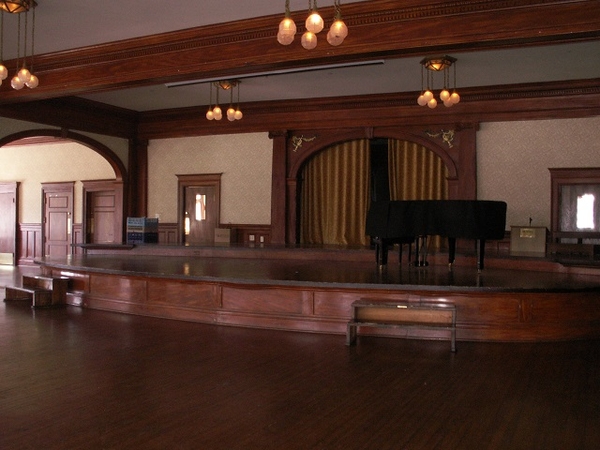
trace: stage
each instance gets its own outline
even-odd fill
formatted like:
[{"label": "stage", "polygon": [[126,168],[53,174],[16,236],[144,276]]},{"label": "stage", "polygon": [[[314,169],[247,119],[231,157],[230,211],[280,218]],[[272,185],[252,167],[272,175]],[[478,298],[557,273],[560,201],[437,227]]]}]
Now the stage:
[{"label": "stage", "polygon": [[[44,274],[72,278],[67,303],[77,306],[174,319],[227,325],[339,334],[345,333],[353,301],[368,299],[372,300],[414,302],[431,301],[456,305],[457,314],[457,339],[480,341],[548,341],[600,337],[600,270],[594,260],[584,264],[566,264],[546,258],[514,258],[491,254],[486,259],[485,271],[477,272],[475,255],[457,255],[456,263],[450,271],[446,254],[429,255],[429,267],[415,267],[392,257],[386,267],[376,265],[373,251],[368,249],[312,248],[276,248],[196,247],[143,245],[112,247],[88,246],[85,254],[62,259],[46,259],[39,261]],[[417,329],[404,331],[365,328],[358,333],[447,340],[447,332]]]}]

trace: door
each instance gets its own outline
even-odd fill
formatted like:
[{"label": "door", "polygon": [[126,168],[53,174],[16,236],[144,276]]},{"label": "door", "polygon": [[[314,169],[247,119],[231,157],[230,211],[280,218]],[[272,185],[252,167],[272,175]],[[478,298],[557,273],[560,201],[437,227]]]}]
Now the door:
[{"label": "door", "polygon": [[184,228],[185,244],[191,245],[206,244],[210,244],[214,243],[214,237],[215,229],[218,225],[216,212],[217,206],[214,186],[190,186],[185,188],[185,207]]},{"label": "door", "polygon": [[[86,243],[113,243],[117,242],[115,238],[115,224],[117,221],[116,194],[114,190],[108,190],[106,191],[95,191],[87,193],[87,213],[88,215],[86,223],[87,227],[87,236]],[[120,235],[118,240],[120,243]]]},{"label": "door", "polygon": [[193,175],[178,175],[178,205],[179,227],[182,237],[181,242],[186,245],[199,245],[214,244],[215,229],[219,227],[220,221],[220,182],[221,174],[197,174]]},{"label": "door", "polygon": [[12,182],[10,183],[0,183],[0,264],[15,265],[16,257],[16,241],[17,219],[17,193],[18,183]]},{"label": "door", "polygon": [[43,236],[44,256],[51,257],[60,257],[72,254],[72,229],[73,207],[74,183],[42,183],[43,203]]}]

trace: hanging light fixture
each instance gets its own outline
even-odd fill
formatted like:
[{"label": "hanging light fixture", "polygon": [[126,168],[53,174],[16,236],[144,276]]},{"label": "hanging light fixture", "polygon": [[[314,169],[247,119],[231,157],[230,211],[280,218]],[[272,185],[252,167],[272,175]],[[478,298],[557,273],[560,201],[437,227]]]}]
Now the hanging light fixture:
[{"label": "hanging light fixture", "polygon": [[31,8],[35,8],[38,4],[33,0],[0,0],[0,9],[1,9],[9,13],[16,13],[27,12]]},{"label": "hanging light fixture", "polygon": [[337,46],[341,44],[348,34],[348,29],[346,25],[342,20],[341,15],[340,0],[335,0],[334,3],[335,14],[334,15],[334,20],[327,35],[327,40],[329,44],[333,46]]},{"label": "hanging light fixture", "polygon": [[[317,45],[317,34],[323,30],[324,26],[324,21],[318,12],[317,4],[316,0],[308,0],[308,7],[309,15],[305,22],[305,31],[302,36],[301,41],[301,45],[308,50],[314,49]],[[334,0],[334,20],[327,35],[327,40],[331,46],[339,46],[348,35],[348,28],[341,18],[341,0]],[[289,0],[285,1],[285,14],[284,19],[280,22],[277,37],[278,42],[283,45],[289,45],[293,42],[297,29],[296,25],[292,19],[289,7]]]},{"label": "hanging light fixture", "polygon": [[[224,80],[210,83],[210,101],[209,108],[206,114],[206,118],[209,120],[221,120],[223,116],[221,107],[219,105],[219,90],[230,91],[230,105],[226,112],[227,117],[229,121],[240,120],[243,116],[239,106],[239,86],[241,82],[238,80]],[[233,89],[237,86],[237,108],[233,108]],[[216,90],[216,102],[213,108],[212,95],[213,84]]]},{"label": "hanging light fixture", "polygon": [[[37,3],[32,0],[16,0],[10,1],[0,0],[0,12],[2,16],[0,20],[0,82],[7,78],[8,72],[3,63],[3,43],[4,21],[4,12],[18,15],[17,36],[17,72],[11,80],[11,85],[14,89],[19,90],[26,86],[33,89],[39,85],[39,80],[37,76],[33,74],[33,64],[35,29],[35,10]],[[32,11],[31,44],[31,70],[27,69],[28,35],[28,18],[30,9]],[[24,28],[24,49],[22,62],[21,66],[21,13],[25,13]]]},{"label": "hanging light fixture", "polygon": [[[456,90],[456,63],[457,59],[446,55],[439,57],[432,57],[424,58],[421,62],[421,81],[422,86],[421,93],[416,102],[421,106],[427,106],[432,109],[436,107],[438,103],[431,90],[433,86],[433,78],[435,73],[442,73],[443,77],[443,88],[439,95],[440,99],[446,107],[450,107],[460,102],[460,97]],[[450,69],[453,66],[453,92],[449,93]],[[425,87],[425,76],[427,77],[426,88]]]}]

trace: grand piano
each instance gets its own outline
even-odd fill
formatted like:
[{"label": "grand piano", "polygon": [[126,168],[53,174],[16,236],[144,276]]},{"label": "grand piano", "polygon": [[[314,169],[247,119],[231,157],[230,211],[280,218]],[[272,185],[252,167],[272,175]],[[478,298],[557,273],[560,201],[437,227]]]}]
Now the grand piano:
[{"label": "grand piano", "polygon": [[[450,268],[454,264],[457,238],[478,240],[478,270],[484,270],[484,253],[486,240],[504,239],[507,203],[500,201],[463,200],[409,200],[407,201],[375,201],[371,204],[366,221],[366,234],[371,236],[376,246],[376,261],[380,266],[387,264],[388,247],[395,243],[410,243],[426,236],[436,235],[448,238]],[[426,265],[426,261],[419,260],[419,245],[416,245],[416,265]]]}]

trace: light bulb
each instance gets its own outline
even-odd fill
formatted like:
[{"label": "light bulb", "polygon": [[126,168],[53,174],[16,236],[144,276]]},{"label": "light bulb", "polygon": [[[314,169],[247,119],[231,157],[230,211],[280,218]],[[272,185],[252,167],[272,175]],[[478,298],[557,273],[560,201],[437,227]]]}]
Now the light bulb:
[{"label": "light bulb", "polygon": [[423,93],[423,94],[425,101],[428,102],[433,99],[434,95],[433,94],[430,90],[428,90]]},{"label": "light bulb", "polygon": [[313,33],[309,31],[308,31],[303,34],[301,42],[303,47],[308,50],[314,49],[316,47],[317,43],[317,36]]},{"label": "light bulb", "polygon": [[319,33],[324,27],[324,22],[322,18],[318,13],[319,12],[313,11],[306,20],[305,25],[307,30],[315,34]]},{"label": "light bulb", "polygon": [[455,91],[451,94],[450,99],[454,105],[460,102],[460,98],[459,94]]},{"label": "light bulb", "polygon": [[36,88],[39,84],[39,79],[36,75],[32,74],[31,73],[29,80],[25,83],[27,87],[32,88],[30,89]]},{"label": "light bulb", "polygon": [[447,89],[443,89],[440,93],[440,99],[445,102],[447,100],[450,98],[450,93]]},{"label": "light bulb", "polygon": [[427,104],[427,100],[425,98],[423,94],[422,94],[418,97],[417,101],[418,105],[423,106],[425,106]]},{"label": "light bulb", "polygon": [[243,116],[243,115],[242,111],[239,109],[238,108],[235,112],[234,116],[236,120],[241,120]]},{"label": "light bulb", "polygon": [[436,108],[437,104],[437,102],[435,98],[431,98],[427,103],[427,106],[431,109],[432,109]]},{"label": "light bulb", "polygon": [[11,83],[11,87],[12,85],[13,89],[18,90],[22,89],[24,87],[24,83],[21,81],[17,75],[16,75],[12,78]]},{"label": "light bulb", "polygon": [[214,120],[214,114],[212,110],[210,109],[209,109],[206,114],[206,118],[209,120]]},{"label": "light bulb", "polygon": [[0,80],[4,80],[7,78],[8,74],[8,69],[2,64],[0,64]]}]

